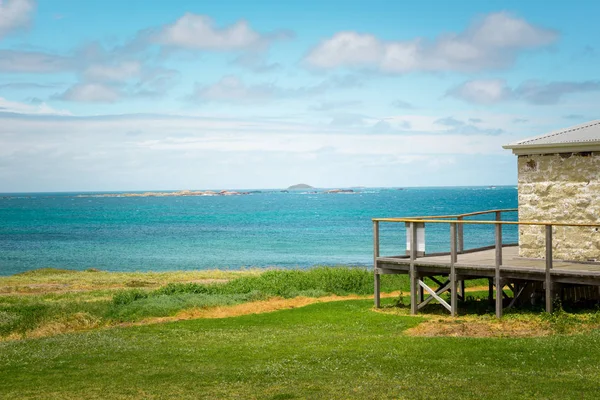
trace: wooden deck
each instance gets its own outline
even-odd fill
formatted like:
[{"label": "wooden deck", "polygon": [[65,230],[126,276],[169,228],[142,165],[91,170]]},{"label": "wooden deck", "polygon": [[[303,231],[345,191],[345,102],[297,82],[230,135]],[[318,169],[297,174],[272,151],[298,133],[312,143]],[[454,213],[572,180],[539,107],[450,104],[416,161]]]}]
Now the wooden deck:
[{"label": "wooden deck", "polygon": [[[545,281],[546,276],[546,262],[542,259],[526,259],[518,256],[518,246],[502,247],[502,263],[500,267],[500,272],[503,278]],[[589,263],[571,262],[554,260],[551,274],[555,283],[600,285],[600,263]],[[495,277],[495,249],[484,250],[457,255],[457,259],[454,264],[457,274],[467,279],[490,277]],[[450,273],[450,254],[449,255],[417,257],[414,262],[419,272],[425,275],[434,274],[446,275]],[[409,256],[396,256],[394,257],[377,257],[377,268],[379,274],[400,273],[409,273],[411,261]]]},{"label": "wooden deck", "polygon": [[[586,288],[586,293],[600,297],[600,263],[589,263],[555,260],[551,262],[552,268],[548,270],[548,263],[542,259],[526,259],[518,256],[518,246],[506,245],[499,251],[495,248],[456,254],[453,263],[451,254],[416,256],[411,260],[410,256],[375,257],[375,304],[378,308],[380,303],[379,288],[380,274],[409,274],[411,281],[411,312],[415,314],[430,302],[436,301],[443,305],[453,316],[457,314],[458,301],[465,299],[464,283],[466,280],[487,278],[489,283],[489,300],[493,301],[495,292],[496,315],[501,318],[504,308],[514,306],[519,299],[530,295],[541,288],[545,297],[553,299],[565,286],[577,285]],[[434,289],[424,282],[425,276],[437,283],[438,287]],[[451,296],[450,304],[440,296],[447,291]],[[550,301],[546,300],[547,310],[551,311]],[[511,297],[505,291],[506,286],[510,291]],[[590,290],[590,286],[596,286],[597,290]]]},{"label": "wooden deck", "polygon": [[[410,281],[411,314],[415,314],[433,300],[441,304],[455,317],[459,301],[465,299],[464,284],[465,280],[487,278],[489,283],[488,298],[496,303],[496,316],[500,319],[506,306],[511,307],[528,299],[532,301],[543,297],[546,311],[552,312],[555,299],[600,299],[600,263],[555,260],[553,256],[553,226],[590,227],[600,229],[600,224],[590,224],[555,222],[502,221],[502,214],[516,212],[516,209],[497,209],[464,214],[405,218],[373,218],[374,270],[374,300],[376,308],[380,306],[380,274],[408,274]],[[502,225],[514,225],[543,226],[545,233],[545,259],[528,259],[519,257],[516,245],[503,242]],[[410,255],[380,256],[379,223],[404,223],[407,230],[406,252]],[[486,248],[464,250],[464,224],[493,225],[494,229],[495,244]],[[425,254],[425,224],[449,224],[449,252],[441,254]],[[495,214],[495,220],[466,220],[465,218],[485,214]],[[450,303],[440,296],[447,291],[450,295]],[[432,289],[430,281],[434,282],[438,287]]]}]

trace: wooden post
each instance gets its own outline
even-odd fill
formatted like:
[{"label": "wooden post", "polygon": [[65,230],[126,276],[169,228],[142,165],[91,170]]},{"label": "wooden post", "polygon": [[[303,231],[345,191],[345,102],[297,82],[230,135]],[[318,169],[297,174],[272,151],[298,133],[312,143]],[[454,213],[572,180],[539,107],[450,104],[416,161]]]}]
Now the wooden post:
[{"label": "wooden post", "polygon": [[489,278],[488,281],[488,300],[490,305],[493,304],[493,298],[494,294],[493,293],[494,291],[493,278]]},{"label": "wooden post", "polygon": [[451,251],[450,258],[450,264],[451,270],[450,274],[451,288],[451,316],[454,317],[457,315],[457,286],[455,264],[457,260],[457,226],[458,224],[450,222],[450,247]]},{"label": "wooden post", "polygon": [[546,306],[546,311],[550,314],[553,310],[553,294],[552,287],[551,270],[553,266],[553,250],[552,246],[553,240],[552,233],[552,225],[546,225],[545,230],[545,241],[546,251],[545,258],[546,256],[545,265],[545,278]]},{"label": "wooden post", "polygon": [[[464,224],[460,223],[458,225],[458,253],[463,253],[464,251]],[[462,221],[464,217],[461,216],[457,217],[457,221]]]},{"label": "wooden post", "polygon": [[503,310],[503,286],[501,282],[500,271],[500,267],[502,263],[502,227],[500,223],[496,223],[495,226],[495,273],[496,295],[496,314],[497,318],[501,318]]},{"label": "wooden post", "polygon": [[[500,264],[502,264],[502,225],[500,224],[495,224],[496,228],[500,227],[499,228],[499,231],[497,228],[496,234],[496,235],[497,241],[499,236],[500,248],[499,256],[500,258]],[[497,211],[495,214],[496,220],[497,221],[501,221],[501,212]],[[498,257],[498,253],[497,252],[496,257]]]},{"label": "wooden post", "polygon": [[380,305],[380,275],[378,272],[378,268],[377,259],[379,256],[380,247],[379,240],[379,221],[373,221],[373,242],[374,262],[373,266],[374,270],[374,306],[379,309]]},{"label": "wooden post", "polygon": [[417,290],[418,284],[418,280],[417,269],[415,264],[417,253],[417,224],[411,221],[409,226],[410,232],[410,286],[411,294],[410,292],[411,302],[411,314],[416,316],[418,309]]}]

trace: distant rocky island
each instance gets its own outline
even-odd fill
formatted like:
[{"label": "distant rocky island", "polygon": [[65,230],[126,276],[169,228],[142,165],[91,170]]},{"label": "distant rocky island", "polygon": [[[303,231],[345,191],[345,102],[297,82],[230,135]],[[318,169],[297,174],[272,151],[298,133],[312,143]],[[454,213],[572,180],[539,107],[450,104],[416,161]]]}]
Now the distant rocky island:
[{"label": "distant rocky island", "polygon": [[345,193],[354,193],[356,192],[352,189],[333,189],[329,190],[322,192],[328,194]]},{"label": "distant rocky island", "polygon": [[196,196],[233,196],[246,195],[257,192],[241,192],[225,190],[219,191],[218,192],[209,190],[205,191],[201,191],[181,190],[183,191],[167,192],[155,192],[133,193],[111,193],[103,194],[83,195],[79,195],[76,197],[173,197]]},{"label": "distant rocky island", "polygon": [[[182,191],[164,192],[141,192],[119,193],[106,193],[84,194],[80,194],[74,197],[88,198],[109,197],[176,197],[199,196],[236,196],[249,195],[258,193],[262,193],[262,191],[237,191],[229,190],[213,191],[209,190],[203,191],[181,190]],[[327,190],[312,190],[305,193],[314,194],[349,194],[356,193],[356,191],[352,189],[331,189]],[[311,186],[306,184],[298,184],[289,187],[287,190],[281,190],[282,193],[289,193],[289,190],[298,190],[315,189]]]},{"label": "distant rocky island", "polygon": [[293,186],[288,187],[288,190],[308,189],[312,189],[315,187],[309,186],[311,185],[300,183],[302,184],[291,185]]}]

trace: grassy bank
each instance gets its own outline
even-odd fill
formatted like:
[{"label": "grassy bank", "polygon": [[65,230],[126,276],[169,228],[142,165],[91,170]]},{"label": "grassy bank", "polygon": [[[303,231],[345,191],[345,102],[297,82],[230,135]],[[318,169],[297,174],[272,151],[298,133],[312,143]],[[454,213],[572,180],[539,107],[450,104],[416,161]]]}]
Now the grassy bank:
[{"label": "grassy bank", "polygon": [[[372,273],[363,268],[331,268],[323,267],[306,270],[256,270],[236,272],[218,271],[159,273],[112,273],[92,271],[39,270],[19,275],[0,278],[0,287],[4,288],[4,294],[0,294],[0,338],[18,338],[46,336],[59,333],[103,327],[150,318],[173,316],[182,310],[197,309],[232,305],[271,298],[318,297],[330,295],[373,294]],[[408,285],[405,276],[385,276],[382,283],[383,291],[406,290]],[[56,285],[62,285],[59,291]]]},{"label": "grassy bank", "polygon": [[319,304],[271,313],[220,319],[202,319],[63,335],[41,339],[0,343],[0,398],[138,398],[143,399],[182,398],[256,398],[260,399],[433,398],[482,399],[595,398],[600,387],[600,333],[596,331],[583,335],[506,339],[491,338],[411,337],[405,332],[423,322],[423,318],[373,311],[369,299]]},{"label": "grassy bank", "polygon": [[[486,293],[473,288],[459,318],[449,318],[439,305],[429,304],[420,317],[409,316],[405,297],[384,298],[384,309],[373,310],[371,299],[344,300],[373,294],[372,272],[361,268],[316,268],[308,270],[268,270],[264,271],[124,274],[44,270],[0,279],[5,292],[0,299],[0,398],[89,399],[236,398],[282,399],[309,398],[533,398],[595,398],[600,384],[600,312],[589,310],[574,315],[560,310],[551,315],[533,311],[508,310],[501,322],[493,318],[493,306],[482,300]],[[408,295],[408,281],[404,275],[382,276],[383,292],[401,291]]]}]

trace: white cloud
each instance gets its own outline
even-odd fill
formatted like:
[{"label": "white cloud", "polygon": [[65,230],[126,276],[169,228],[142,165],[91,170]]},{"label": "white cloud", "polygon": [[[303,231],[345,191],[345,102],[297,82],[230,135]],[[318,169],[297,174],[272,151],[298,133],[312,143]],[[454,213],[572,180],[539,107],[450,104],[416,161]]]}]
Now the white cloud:
[{"label": "white cloud", "polygon": [[512,90],[503,79],[485,79],[483,80],[471,80],[463,83],[456,87],[451,89],[446,93],[447,95],[461,99],[467,102],[479,104],[492,104],[510,99],[512,96]]},{"label": "white cloud", "polygon": [[577,82],[573,81],[543,82],[535,80],[532,80],[521,83],[515,90],[517,96],[526,101],[533,104],[546,105],[559,103],[565,95],[576,93],[592,92],[596,92],[600,91],[600,81],[581,81]]},{"label": "white cloud", "polygon": [[329,111],[340,109],[355,108],[362,105],[362,101],[354,100],[343,100],[345,101],[340,101],[322,102],[318,104],[314,105],[308,107],[309,110],[314,111],[324,112]]},{"label": "white cloud", "polygon": [[170,46],[196,50],[255,50],[267,45],[271,40],[290,36],[284,32],[264,35],[252,29],[246,21],[241,20],[227,27],[215,27],[214,22],[209,16],[187,13],[172,24],[165,26],[158,35],[156,39],[159,43]]},{"label": "white cloud", "polygon": [[514,88],[510,87],[505,80],[499,79],[491,79],[489,80],[473,80],[465,82],[447,91],[446,95],[457,98],[466,102],[476,104],[492,104],[510,100],[520,100],[532,104],[542,105],[555,104],[559,103],[564,96],[575,93],[596,92],[600,91],[600,81],[569,81],[543,82],[535,80],[526,81],[522,83]]},{"label": "white cloud", "polygon": [[0,113],[9,113],[35,115],[70,115],[69,111],[63,110],[58,110],[53,108],[49,106],[43,102],[35,104],[27,104],[8,100],[4,98],[0,97]]},{"label": "white cloud", "polygon": [[58,55],[39,52],[18,51],[8,50],[0,50],[0,71],[12,73],[53,73],[60,72],[73,68],[73,63],[71,59]]},{"label": "white cloud", "polygon": [[307,61],[314,66],[324,68],[333,68],[347,65],[358,66],[365,66],[378,63],[382,58],[385,53],[385,45],[374,36],[369,34],[361,34],[354,32],[349,31],[337,33],[331,38],[324,41],[312,51],[307,57]]},{"label": "white cloud", "polygon": [[417,107],[413,104],[402,100],[396,100],[392,102],[392,106],[396,108],[403,109],[414,109]]},{"label": "white cloud", "polygon": [[118,90],[110,86],[96,83],[80,83],[74,85],[56,98],[68,101],[85,102],[94,102],[109,103],[117,101],[121,96]]},{"label": "white cloud", "polygon": [[359,86],[363,83],[360,79],[352,75],[342,76],[333,76],[323,80],[313,85],[309,85],[297,87],[282,87],[272,83],[267,83],[247,84],[235,75],[228,75],[221,78],[218,82],[208,85],[204,85],[196,84],[194,92],[189,98],[193,100],[218,101],[240,102],[251,101],[263,101],[276,99],[306,97],[318,95],[325,93],[332,90],[354,88]]},{"label": "white cloud", "polygon": [[31,15],[35,8],[35,2],[32,0],[8,0],[4,2],[0,1],[0,39],[11,32],[28,26],[31,20]]},{"label": "white cloud", "polygon": [[83,74],[85,78],[92,81],[113,82],[125,82],[140,75],[141,71],[141,63],[137,61],[126,61],[113,64],[93,64],[86,68]]},{"label": "white cloud", "polygon": [[552,30],[535,26],[506,12],[491,13],[475,23],[463,32],[442,35],[432,42],[422,38],[404,41],[384,41],[372,35],[349,31],[337,33],[322,42],[310,51],[304,60],[312,67],[327,69],[341,67],[369,67],[392,73],[406,73],[416,71],[460,71],[464,72],[509,67],[521,51],[543,47],[556,41],[558,34]]},{"label": "white cloud", "polygon": [[248,85],[235,76],[230,75],[222,77],[219,81],[214,84],[205,86],[197,85],[193,97],[199,99],[211,101],[248,101],[267,100],[274,96],[275,92],[275,88],[271,85],[267,84]]},{"label": "white cloud", "polygon": [[[387,117],[370,120],[361,126],[343,128],[316,123],[308,123],[301,117],[274,120],[255,118],[221,118],[217,116],[146,115],[81,116],[75,117],[0,114],[0,185],[8,191],[31,190],[124,190],[206,188],[229,188],[286,186],[296,181],[306,180],[318,186],[357,185],[382,186],[399,185],[398,176],[402,177],[401,185],[444,184],[472,184],[475,175],[483,185],[493,168],[473,169],[468,161],[478,156],[483,166],[495,157],[503,157],[514,166],[514,158],[500,146],[514,139],[509,135],[491,136],[483,134],[462,135],[434,122],[440,117],[419,115]],[[483,126],[501,126],[515,116],[496,116],[482,114]],[[373,134],[369,128],[384,119],[395,130],[390,133]],[[462,171],[442,167],[453,161],[466,163],[468,174],[461,180],[455,176]],[[434,174],[423,183],[423,173],[434,173],[427,166],[441,168],[443,179]],[[408,121],[412,128],[400,135],[395,131]],[[455,115],[465,121],[467,116]]]}]

